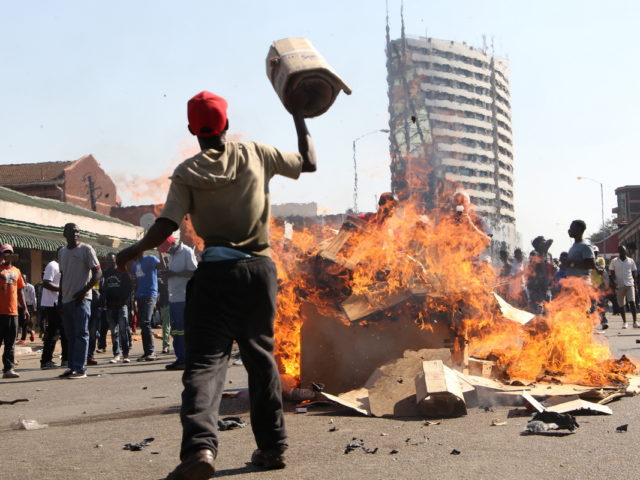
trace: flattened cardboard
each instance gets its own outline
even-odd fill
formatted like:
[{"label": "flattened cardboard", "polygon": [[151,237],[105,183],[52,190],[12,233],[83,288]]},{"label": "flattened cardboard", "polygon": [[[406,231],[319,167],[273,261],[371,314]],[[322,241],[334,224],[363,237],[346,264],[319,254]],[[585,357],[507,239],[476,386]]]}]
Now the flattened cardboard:
[{"label": "flattened cardboard", "polygon": [[368,391],[365,387],[360,389],[354,390],[335,396],[322,391],[322,395],[328,400],[367,416],[371,416],[371,412],[369,406]]},{"label": "flattened cardboard", "polygon": [[590,413],[594,414],[597,413],[610,415],[614,412],[608,407],[600,404],[589,402],[580,398],[576,395],[567,397],[558,396],[550,397],[544,401],[549,405],[545,409],[548,411],[560,413],[582,413],[580,414]]},{"label": "flattened cardboard", "polygon": [[514,321],[522,325],[524,325],[533,319],[535,315],[529,312],[522,310],[518,309],[510,304],[499,295],[493,291],[493,294],[497,301],[500,309],[504,318]]},{"label": "flattened cardboard", "polygon": [[415,378],[416,398],[416,402],[420,410],[424,415],[440,417],[441,416],[461,416],[467,413],[464,397],[460,383],[456,374],[453,370],[445,366],[442,361],[438,360],[422,361],[422,372]]}]

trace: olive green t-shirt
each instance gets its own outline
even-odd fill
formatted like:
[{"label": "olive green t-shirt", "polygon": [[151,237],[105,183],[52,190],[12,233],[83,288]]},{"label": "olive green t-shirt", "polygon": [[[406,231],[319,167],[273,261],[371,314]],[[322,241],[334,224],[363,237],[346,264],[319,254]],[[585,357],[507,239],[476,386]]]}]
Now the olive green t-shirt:
[{"label": "olive green t-shirt", "polygon": [[164,208],[159,216],[171,220],[180,226],[185,214],[189,214],[196,233],[204,239],[206,246],[223,246],[237,249],[253,255],[269,256],[269,226],[270,214],[269,181],[274,175],[278,174],[294,179],[299,177],[302,167],[302,156],[298,153],[284,153],[269,145],[253,143],[226,142],[224,152],[213,149],[203,151],[181,163],[170,177],[172,181]]}]

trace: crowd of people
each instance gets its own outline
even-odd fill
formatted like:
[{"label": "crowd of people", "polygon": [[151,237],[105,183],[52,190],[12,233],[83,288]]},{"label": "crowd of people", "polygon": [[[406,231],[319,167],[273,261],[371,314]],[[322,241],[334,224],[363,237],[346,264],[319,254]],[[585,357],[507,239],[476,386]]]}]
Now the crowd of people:
[{"label": "crowd of people", "polygon": [[[186,284],[198,266],[193,249],[172,236],[168,237],[155,254],[148,253],[132,263],[129,272],[117,270],[115,253],[109,253],[100,263],[92,246],[80,242],[78,226],[70,223],[63,227],[67,245],[56,252],[56,258],[47,264],[42,275],[42,282],[34,287],[13,263],[17,258],[10,244],[0,244],[0,338],[4,346],[3,357],[3,378],[19,378],[20,374],[16,372],[15,346],[35,341],[37,328],[43,341],[40,363],[42,370],[66,368],[58,377],[71,379],[86,378],[87,365],[98,365],[94,353],[105,353],[107,349],[107,336],[111,334],[112,363],[129,363],[133,335],[139,327],[142,339],[143,354],[137,361],[152,361],[158,358],[154,350],[153,333],[153,318],[161,318],[163,325],[163,353],[168,353],[171,335],[176,361],[165,366],[169,370],[184,370],[184,317]],[[54,352],[59,340],[61,349],[60,364],[54,361]]]},{"label": "crowd of people", "polygon": [[636,318],[636,299],[638,295],[637,270],[634,260],[630,257],[624,244],[618,247],[618,255],[607,264],[605,257],[601,256],[597,247],[589,245],[582,239],[587,226],[583,220],[576,220],[571,223],[568,234],[575,241],[569,251],[562,251],[557,259],[548,254],[553,241],[540,235],[531,241],[533,248],[526,261],[522,249],[516,248],[511,259],[507,250],[500,251],[500,259],[499,282],[496,290],[515,306],[537,314],[544,314],[544,305],[560,292],[563,279],[569,277],[581,277],[596,290],[598,300],[594,302],[593,309],[599,310],[602,330],[606,330],[608,326],[607,313],[620,314],[622,319],[622,328],[628,328],[626,312],[630,312],[634,328],[640,328]]}]

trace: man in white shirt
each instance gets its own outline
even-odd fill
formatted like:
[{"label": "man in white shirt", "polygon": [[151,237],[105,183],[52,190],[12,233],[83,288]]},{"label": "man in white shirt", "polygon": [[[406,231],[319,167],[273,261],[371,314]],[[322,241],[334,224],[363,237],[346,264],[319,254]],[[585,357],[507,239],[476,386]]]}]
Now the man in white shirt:
[{"label": "man in white shirt", "polygon": [[609,268],[610,272],[610,276],[620,310],[624,329],[628,328],[625,315],[625,306],[628,301],[632,317],[634,328],[640,328],[640,326],[637,322],[637,312],[635,300],[635,289],[637,272],[637,268],[634,260],[628,257],[625,246],[621,245],[618,250],[619,256],[611,261]]},{"label": "man in white shirt", "polygon": [[169,259],[166,272],[166,276],[168,280],[168,286],[171,332],[176,360],[174,363],[166,365],[166,369],[171,370],[184,370],[184,356],[185,352],[184,341],[184,314],[186,298],[186,286],[193,273],[197,268],[197,260],[192,248],[184,244],[178,239],[169,238],[173,241],[168,249]]},{"label": "man in white shirt", "polygon": [[43,285],[41,303],[43,313],[46,319],[46,328],[44,338],[44,342],[41,360],[41,369],[49,369],[59,367],[53,361],[53,353],[55,348],[56,342],[60,339],[62,349],[61,366],[66,367],[68,362],[67,353],[67,342],[58,305],[58,296],[60,280],[60,271],[58,261],[57,261],[59,250],[56,253],[56,258],[46,265],[43,277]]}]

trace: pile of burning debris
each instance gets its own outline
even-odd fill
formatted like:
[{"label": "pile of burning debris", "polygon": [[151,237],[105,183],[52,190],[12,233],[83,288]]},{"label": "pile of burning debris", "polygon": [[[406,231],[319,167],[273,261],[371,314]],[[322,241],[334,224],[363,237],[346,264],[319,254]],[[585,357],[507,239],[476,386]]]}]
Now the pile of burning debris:
[{"label": "pile of burning debris", "polygon": [[480,259],[490,240],[475,224],[473,214],[461,216],[444,208],[432,210],[427,217],[411,204],[395,204],[369,216],[349,216],[338,232],[327,228],[285,232],[284,226],[274,225],[274,258],[279,268],[280,293],[276,323],[276,353],[285,392],[322,381],[325,397],[370,415],[420,416],[435,417],[464,415],[468,406],[523,403],[523,392],[536,397],[552,397],[550,409],[578,408],[603,411],[602,404],[637,388],[636,367],[628,358],[614,359],[606,342],[592,334],[598,322],[597,313],[589,313],[595,292],[579,279],[566,279],[561,293],[545,306],[545,314],[539,317],[513,307],[493,291],[497,276],[490,264]]}]

